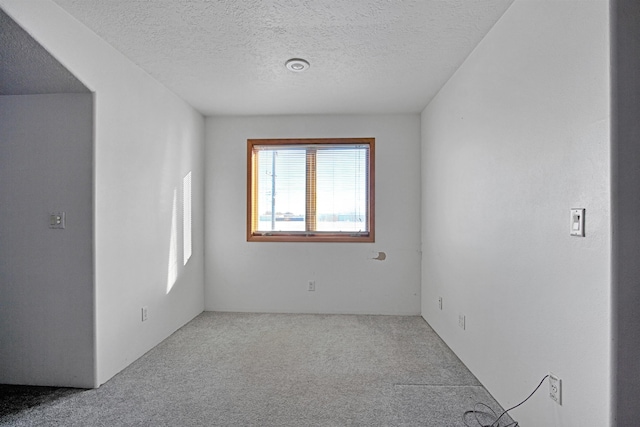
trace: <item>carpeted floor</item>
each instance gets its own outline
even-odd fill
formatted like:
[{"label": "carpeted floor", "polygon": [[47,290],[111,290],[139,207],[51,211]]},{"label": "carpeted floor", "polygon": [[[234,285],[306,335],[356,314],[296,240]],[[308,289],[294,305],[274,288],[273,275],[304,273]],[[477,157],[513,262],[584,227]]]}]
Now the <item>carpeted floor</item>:
[{"label": "carpeted floor", "polygon": [[[436,426],[441,427],[464,426],[463,413],[479,401],[487,404],[500,414],[501,409],[479,382],[432,330],[422,318],[400,316],[247,314],[204,312],[98,389],[88,390],[0,385],[0,426]],[[468,416],[468,425],[477,427],[475,420]],[[508,425],[510,418],[504,417],[499,426]]]}]

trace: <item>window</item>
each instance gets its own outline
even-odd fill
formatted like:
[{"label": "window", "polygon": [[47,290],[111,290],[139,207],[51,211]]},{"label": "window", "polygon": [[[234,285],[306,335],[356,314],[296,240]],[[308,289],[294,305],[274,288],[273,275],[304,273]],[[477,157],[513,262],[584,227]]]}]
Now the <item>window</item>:
[{"label": "window", "polygon": [[374,138],[348,138],[344,139],[255,139],[247,141],[247,241],[284,241],[374,242]]}]

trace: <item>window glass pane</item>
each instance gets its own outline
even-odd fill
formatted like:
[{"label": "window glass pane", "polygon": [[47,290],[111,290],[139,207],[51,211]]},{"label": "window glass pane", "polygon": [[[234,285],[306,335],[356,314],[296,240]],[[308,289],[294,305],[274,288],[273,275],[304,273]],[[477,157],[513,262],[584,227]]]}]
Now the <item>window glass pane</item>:
[{"label": "window glass pane", "polygon": [[316,158],[316,185],[317,231],[350,232],[361,232],[368,231],[367,220],[367,181],[368,149],[350,146],[317,150]]},{"label": "window glass pane", "polygon": [[257,231],[263,232],[276,231],[305,231],[305,189],[306,149],[284,149],[276,147],[273,149],[261,149],[256,152],[257,160],[258,187],[257,196],[259,218]]},{"label": "window glass pane", "polygon": [[343,138],[339,139],[283,139],[247,140],[248,153],[247,210],[247,241],[275,241],[284,242],[307,241],[342,242],[374,242],[374,216],[373,212],[374,196],[374,138]]}]

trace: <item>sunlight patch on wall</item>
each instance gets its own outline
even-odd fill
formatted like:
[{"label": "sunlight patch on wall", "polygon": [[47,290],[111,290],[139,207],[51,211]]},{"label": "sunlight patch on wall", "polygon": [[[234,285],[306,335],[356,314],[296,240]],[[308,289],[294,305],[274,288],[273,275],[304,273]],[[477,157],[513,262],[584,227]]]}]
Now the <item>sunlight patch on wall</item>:
[{"label": "sunlight patch on wall", "polygon": [[192,254],[192,187],[191,170],[183,179],[183,264],[186,265]]},{"label": "sunlight patch on wall", "polygon": [[170,235],[168,264],[167,285],[166,293],[168,294],[176,283],[178,274],[177,233],[177,189],[174,189],[173,196],[172,216],[171,223],[171,231]]}]

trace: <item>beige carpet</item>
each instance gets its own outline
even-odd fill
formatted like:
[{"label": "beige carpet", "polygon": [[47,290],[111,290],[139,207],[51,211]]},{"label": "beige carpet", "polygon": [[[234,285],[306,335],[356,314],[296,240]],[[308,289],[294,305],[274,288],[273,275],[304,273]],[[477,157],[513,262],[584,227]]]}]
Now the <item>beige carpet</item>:
[{"label": "beige carpet", "polygon": [[[399,316],[254,314],[219,313],[205,312],[192,321],[97,390],[83,390],[6,386],[0,386],[0,426],[448,426],[465,426],[462,414],[477,402],[486,403],[499,413],[501,409],[477,380],[433,331],[422,318]],[[469,426],[479,426],[473,419],[466,419]],[[507,425],[511,420],[505,416],[499,425]]]}]

